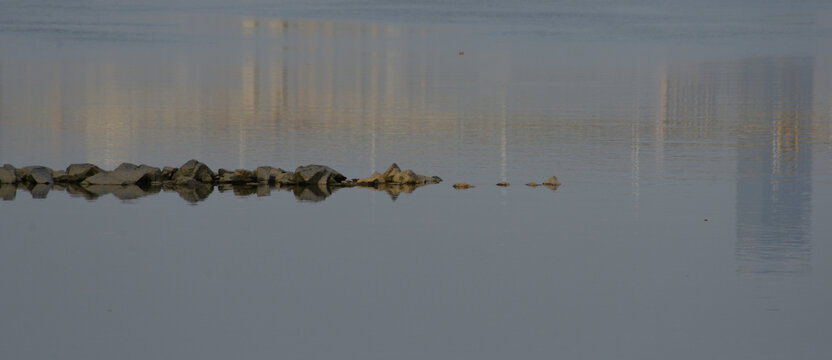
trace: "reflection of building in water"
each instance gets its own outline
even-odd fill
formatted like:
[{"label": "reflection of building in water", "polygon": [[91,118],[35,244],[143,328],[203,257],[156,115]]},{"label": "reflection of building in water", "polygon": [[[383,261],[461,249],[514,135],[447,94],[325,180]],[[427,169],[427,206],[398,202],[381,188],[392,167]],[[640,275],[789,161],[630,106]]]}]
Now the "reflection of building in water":
[{"label": "reflection of building in water", "polygon": [[[736,236],[736,257],[740,273],[762,273],[799,274],[808,271],[810,262],[810,238],[812,150],[809,140],[814,86],[812,61],[808,59],[767,59],[746,61],[730,66],[725,64],[673,65],[665,68],[661,74],[659,114],[655,130],[659,165],[664,166],[662,154],[667,151],[664,147],[680,144],[699,146],[725,136],[719,129],[735,129],[736,135],[723,141],[736,141]],[[731,119],[737,119],[737,124],[726,123]]]},{"label": "reflection of building in water", "polygon": [[661,74],[660,92],[661,96],[659,107],[659,119],[660,123],[657,129],[658,140],[667,141],[702,139],[711,138],[716,120],[716,104],[718,84],[718,74],[700,65],[688,67],[682,66],[666,67]]},{"label": "reflection of building in water", "polygon": [[736,207],[737,241],[736,254],[740,273],[800,274],[809,271],[811,249],[809,232],[811,216],[811,194],[812,148],[809,140],[813,94],[813,63],[809,58],[745,62],[739,88],[740,96],[746,100],[747,110],[741,110],[741,132],[738,143]]}]

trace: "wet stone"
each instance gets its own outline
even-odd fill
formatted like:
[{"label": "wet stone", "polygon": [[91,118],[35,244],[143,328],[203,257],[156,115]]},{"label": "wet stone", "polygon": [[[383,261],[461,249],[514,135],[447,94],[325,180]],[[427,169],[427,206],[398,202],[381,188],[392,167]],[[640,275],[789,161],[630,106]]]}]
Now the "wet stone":
[{"label": "wet stone", "polygon": [[453,188],[462,190],[467,189],[473,188],[476,186],[471,185],[466,182],[461,182],[453,185]]}]

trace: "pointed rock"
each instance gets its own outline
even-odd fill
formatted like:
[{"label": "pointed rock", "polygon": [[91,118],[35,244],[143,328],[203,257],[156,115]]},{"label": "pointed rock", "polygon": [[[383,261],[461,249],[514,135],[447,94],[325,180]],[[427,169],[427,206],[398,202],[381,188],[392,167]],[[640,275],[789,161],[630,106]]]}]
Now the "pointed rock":
[{"label": "pointed rock", "polygon": [[391,164],[388,168],[382,175],[386,183],[387,182],[391,182],[393,181],[393,177],[398,174],[401,173],[401,169],[399,167],[396,163]]},{"label": "pointed rock", "polygon": [[561,184],[561,182],[554,176],[553,176],[549,178],[545,180],[544,180],[542,184],[545,185],[556,186],[560,186]]},{"label": "pointed rock", "polygon": [[204,183],[212,183],[216,177],[216,174],[206,165],[196,160],[192,159],[187,162],[178,169],[173,175],[172,180],[175,181],[180,178],[191,178]]}]

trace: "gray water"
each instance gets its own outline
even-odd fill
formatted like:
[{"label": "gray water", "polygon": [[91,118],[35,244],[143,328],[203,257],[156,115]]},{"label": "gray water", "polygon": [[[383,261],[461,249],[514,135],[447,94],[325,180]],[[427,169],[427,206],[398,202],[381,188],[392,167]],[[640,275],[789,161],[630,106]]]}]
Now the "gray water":
[{"label": "gray water", "polygon": [[[832,5],[822,1],[330,1],[0,1],[0,163],[62,167],[81,161],[112,169],[123,161],[175,167],[194,157],[217,169],[326,164],[350,177],[365,177],[394,163],[446,181],[395,196],[362,188],[342,189],[316,202],[279,189],[213,191],[200,201],[168,191],[83,197],[57,188],[32,190],[3,186],[0,219],[0,357],[23,359],[159,358],[452,359],[560,358],[577,359],[827,359],[832,353],[832,246]],[[565,184],[556,190],[522,186],[554,175]],[[450,187],[461,180],[478,186],[462,192]]]}]

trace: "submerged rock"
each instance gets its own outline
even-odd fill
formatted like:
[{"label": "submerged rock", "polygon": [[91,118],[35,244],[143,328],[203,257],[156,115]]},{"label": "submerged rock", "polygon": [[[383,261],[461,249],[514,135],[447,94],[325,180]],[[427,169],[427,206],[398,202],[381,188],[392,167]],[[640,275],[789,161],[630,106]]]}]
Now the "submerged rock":
[{"label": "submerged rock", "polygon": [[503,181],[498,183],[497,182],[496,186],[506,187],[510,185],[509,184],[507,181]]},{"label": "submerged rock", "polygon": [[0,184],[14,184],[20,181],[17,174],[17,170],[12,165],[6,164],[2,166],[4,167],[0,167]]},{"label": "submerged rock", "polygon": [[462,190],[463,189],[468,189],[476,187],[465,182],[461,182],[453,185],[453,188]]},{"label": "submerged rock", "polygon": [[304,185],[310,184],[325,185],[332,185],[339,184],[344,181],[346,177],[333,169],[322,165],[308,165],[306,166],[302,166],[297,168],[294,174],[294,179],[297,184]]},{"label": "submerged rock", "polygon": [[81,184],[88,185],[148,185],[161,182],[162,178],[160,169],[145,165],[138,166],[128,163],[121,163],[116,169],[99,173],[83,180]]},{"label": "submerged rock", "polygon": [[192,159],[184,164],[176,171],[174,173],[171,179],[176,182],[184,178],[190,178],[203,183],[212,183],[216,177],[216,174],[206,165],[196,160]]}]

